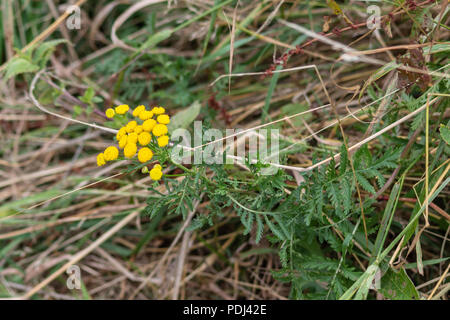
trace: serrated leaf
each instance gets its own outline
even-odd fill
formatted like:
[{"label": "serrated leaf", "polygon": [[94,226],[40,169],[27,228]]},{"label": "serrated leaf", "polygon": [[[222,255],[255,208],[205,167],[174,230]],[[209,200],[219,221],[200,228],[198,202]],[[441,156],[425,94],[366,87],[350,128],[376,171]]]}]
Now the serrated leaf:
[{"label": "serrated leaf", "polygon": [[14,58],[7,64],[6,69],[5,80],[7,80],[20,74],[24,73],[35,72],[39,70],[39,66],[38,66],[23,58]]},{"label": "serrated leaf", "polygon": [[356,173],[356,177],[359,183],[363,188],[365,190],[373,194],[377,193],[376,192],[374,188],[370,183],[362,174]]},{"label": "serrated leaf", "polygon": [[283,246],[280,250],[279,252],[280,260],[284,268],[285,267],[287,266],[287,259],[288,261],[287,254],[287,246]]},{"label": "serrated leaf", "polygon": [[443,140],[448,144],[450,144],[450,128],[441,124],[440,129],[440,134]]},{"label": "serrated leaf", "polygon": [[249,212],[246,220],[244,224],[245,228],[244,233],[244,235],[247,235],[251,231],[253,224],[254,214]]},{"label": "serrated leaf", "polygon": [[377,183],[379,188],[381,188],[385,185],[386,181],[382,174],[378,171],[376,171]]},{"label": "serrated leaf", "polygon": [[57,45],[61,44],[62,43],[67,43],[67,40],[63,39],[57,39],[55,40],[47,41],[41,44],[35,51],[33,55],[33,61],[38,64],[42,67],[45,66],[46,63],[55,49]]},{"label": "serrated leaf", "polygon": [[328,184],[327,185],[327,190],[329,198],[332,204],[336,210],[340,210],[339,192],[338,191],[335,185],[336,184],[330,183]]},{"label": "serrated leaf", "polygon": [[257,214],[256,219],[257,224],[256,235],[256,243],[259,243],[262,238],[263,234],[263,230],[264,228],[262,220],[259,214],[258,216]]},{"label": "serrated leaf", "polygon": [[414,118],[412,122],[411,127],[412,130],[416,130],[425,120],[425,114],[422,112],[421,112]]},{"label": "serrated leaf", "polygon": [[279,229],[272,223],[268,217],[268,215],[265,215],[264,217],[266,221],[266,222],[270,229],[274,234],[275,235],[281,240],[287,240],[287,239],[283,232]]},{"label": "serrated leaf", "polygon": [[389,299],[394,300],[408,300],[419,299],[419,295],[414,285],[403,268],[398,271],[394,271],[393,269],[389,268],[388,270],[381,279],[381,284],[379,290],[379,292]]},{"label": "serrated leaf", "polygon": [[202,228],[204,224],[205,220],[197,216],[197,218],[192,220],[190,224],[186,229],[186,231],[191,232],[198,229]]},{"label": "serrated leaf", "polygon": [[352,194],[350,185],[347,179],[343,179],[342,182],[341,186],[342,190],[342,193],[344,197],[343,201],[344,209],[345,214],[348,214],[351,208],[351,196]]}]

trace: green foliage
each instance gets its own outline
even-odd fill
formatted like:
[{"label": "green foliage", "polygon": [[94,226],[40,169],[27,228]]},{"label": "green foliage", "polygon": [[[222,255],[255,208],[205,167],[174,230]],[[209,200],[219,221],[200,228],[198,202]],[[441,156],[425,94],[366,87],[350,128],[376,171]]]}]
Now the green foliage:
[{"label": "green foliage", "polygon": [[100,97],[95,95],[95,90],[91,87],[90,87],[84,92],[83,96],[79,96],[79,100],[83,102],[87,105],[86,108],[83,109],[81,106],[77,105],[74,106],[74,116],[78,116],[84,113],[89,116],[93,111],[96,103],[100,103],[104,100]]},{"label": "green foliage", "polygon": [[149,188],[160,196],[150,196],[147,201],[148,205],[144,211],[152,217],[153,217],[160,212],[166,212],[169,214],[181,214],[185,218],[187,217],[188,213],[194,209],[194,200],[200,200],[200,195],[205,186],[201,183],[200,172],[199,172],[194,176],[189,176],[180,182],[173,180],[169,182],[165,182],[167,189],[167,194],[162,194],[153,188]]},{"label": "green foliage", "polygon": [[24,58],[14,58],[7,64],[5,78],[7,80],[18,75],[19,74],[30,72],[36,72],[39,68],[40,67],[34,64],[30,61]]},{"label": "green foliage", "polygon": [[200,112],[201,106],[199,102],[195,101],[192,105],[185,109],[180,111],[171,118],[171,122],[169,123],[168,128],[169,132],[174,132],[172,131],[178,128],[186,128],[196,119]]},{"label": "green foliage", "polygon": [[57,45],[68,41],[62,39],[60,40],[53,40],[44,42],[38,46],[31,47],[26,53],[22,53],[17,49],[17,56],[10,59],[7,63],[5,67],[5,79],[7,80],[20,74],[27,73],[33,73],[45,67],[51,55],[54,51]]},{"label": "green foliage", "polygon": [[380,293],[384,295],[387,298],[393,300],[406,300],[419,299],[419,295],[414,285],[406,273],[406,272],[402,267],[400,270],[396,271],[390,268],[383,276],[381,279],[380,289]]},{"label": "green foliage", "polygon": [[[193,84],[192,80],[193,74],[187,60],[184,58],[172,58],[165,55],[157,55],[150,57],[154,64],[153,71],[161,76],[154,80],[154,90],[150,93],[149,98],[164,102],[166,101],[179,106],[185,106],[193,103],[196,97],[191,91],[190,88]],[[158,90],[163,87],[165,90]]]},{"label": "green foliage", "polygon": [[[214,225],[229,212],[235,212],[244,229],[243,234],[252,236],[257,244],[265,236],[274,245],[278,245],[282,271],[273,273],[278,280],[292,282],[292,298],[339,298],[362,274],[348,259],[349,254],[360,253],[353,245],[353,241],[360,243],[365,250],[371,251],[374,245],[370,242],[364,245],[364,231],[359,222],[353,223],[360,219],[361,213],[353,173],[348,155],[342,146],[339,166],[333,160],[326,167],[304,174],[305,182],[286,195],[287,182],[293,179],[280,169],[275,175],[267,176],[261,174],[262,164],[246,164],[250,172],[244,176],[231,178],[226,166],[218,165],[211,165],[207,167],[214,172],[211,179],[204,178],[205,166],[199,165],[193,167],[193,171],[186,171],[184,179],[180,182],[166,178],[167,194],[149,198],[147,212],[153,216],[157,213],[180,214],[184,217],[192,210],[195,201],[201,200],[201,193],[209,202],[207,215],[197,213],[188,230],[195,230]],[[357,182],[363,189],[372,194],[385,183],[384,173],[398,165],[399,149],[369,151],[368,146],[363,146],[352,156]],[[378,230],[378,218],[374,213],[373,207],[374,201],[367,199],[363,204],[369,236]],[[344,254],[346,258],[338,259],[333,257],[333,252]],[[337,236],[336,230],[344,237]],[[327,285],[317,285],[318,281]]]},{"label": "green foliage", "polygon": [[449,127],[450,121],[449,124],[445,125],[441,124],[440,127],[440,134],[442,138],[446,143],[450,145],[450,125]]},{"label": "green foliage", "polygon": [[[435,278],[438,264],[446,262],[447,257],[422,261],[422,248],[429,246],[431,256],[443,255],[427,233],[418,234],[423,222],[425,196],[424,167],[428,168],[430,190],[444,171],[450,152],[450,123],[446,117],[449,104],[450,79],[441,76],[448,71],[449,43],[441,42],[444,32],[429,32],[439,24],[437,4],[431,3],[412,9],[414,3],[402,0],[391,3],[381,11],[387,14],[396,7],[407,12],[396,14],[394,33],[411,34],[411,39],[385,39],[388,45],[434,42],[416,50],[391,50],[398,58],[378,67],[361,61],[353,63],[331,63],[343,53],[318,41],[276,68],[280,70],[300,64],[316,64],[327,82],[327,89],[339,106],[338,113],[343,116],[347,111],[340,107],[349,97],[340,86],[361,84],[359,105],[349,104],[352,111],[371,101],[371,106],[354,115],[363,121],[342,122],[351,142],[360,141],[370,124],[374,133],[423,106],[434,93],[440,93],[439,102],[430,106],[429,139],[430,162],[425,164],[425,111],[367,143],[350,155],[345,149],[303,138],[309,134],[302,122],[307,121],[316,132],[335,118],[327,109],[309,113],[270,126],[283,129],[281,164],[295,165],[297,156],[303,166],[311,157],[313,164],[339,153],[339,157],[312,171],[279,170],[271,176],[262,175],[265,164],[245,162],[246,170],[234,165],[182,165],[172,162],[169,154],[155,147],[155,157],[168,172],[163,179],[150,185],[145,212],[151,222],[142,221],[143,230],[123,229],[118,233],[138,240],[134,249],[112,239],[103,243],[102,248],[123,259],[135,258],[150,241],[164,232],[158,227],[170,228],[169,240],[193,211],[193,217],[187,229],[200,237],[202,244],[226,262],[239,244],[257,246],[238,255],[244,259],[255,252],[278,254],[279,260],[272,264],[274,278],[290,285],[290,299],[373,299],[372,283],[380,276],[381,285],[377,292],[388,299],[419,299],[419,294],[407,273],[431,264],[435,271],[425,275]],[[207,125],[228,127],[227,112],[232,120],[245,116],[236,126],[249,127],[267,122],[270,116],[280,119],[327,103],[314,70],[279,73],[262,78],[254,76],[225,77],[210,87],[215,78],[230,71],[229,58],[233,53],[232,73],[263,72],[276,59],[291,50],[274,44],[273,40],[292,47],[308,43],[311,38],[278,24],[279,18],[297,22],[310,20],[309,26],[318,31],[323,27],[322,10],[333,13],[329,38],[351,45],[355,33],[346,19],[358,23],[361,16],[353,13],[361,7],[350,2],[284,2],[276,12],[269,0],[254,5],[232,0],[215,0],[213,7],[207,9],[192,2],[188,7],[150,6],[130,16],[117,33],[133,50],[104,46],[112,25],[130,4],[115,5],[98,25],[99,38],[69,36],[76,46],[82,77],[57,74],[58,88],[41,81],[36,83],[36,96],[42,104],[66,105],[62,113],[73,108],[73,117],[84,116],[87,122],[102,121],[92,113],[95,107],[105,101],[110,104],[118,100],[131,105],[163,105],[173,116],[168,129],[187,128],[200,116]],[[149,174],[146,165],[132,160],[120,177],[79,189],[89,177],[66,189],[68,196],[58,198],[60,191],[44,189],[47,184],[52,186],[51,177],[38,180],[35,188],[44,190],[0,206],[0,218],[15,215],[22,208],[57,197],[44,206],[46,212],[59,212],[54,215],[37,215],[36,221],[12,217],[4,223],[40,224],[46,219],[68,218],[70,213],[61,210],[72,206],[80,194],[84,196],[97,192],[112,196],[113,202],[120,196],[133,198],[128,204],[133,206],[147,195],[116,191],[116,183],[138,190],[148,186],[131,182],[139,172]],[[64,40],[52,40],[40,44],[6,62],[2,76],[5,80],[16,78],[16,94],[29,83],[32,74],[47,67],[50,57]],[[62,133],[54,118],[51,126],[27,132],[27,128],[40,125],[39,121],[29,120],[19,129],[32,138],[26,146],[33,161],[38,142],[48,143],[52,154],[64,149],[53,165],[72,156],[65,142],[80,137],[81,124],[71,126]],[[47,249],[37,230],[1,243],[0,257],[8,269],[31,259],[28,248],[10,256],[24,240],[34,243],[32,256]],[[239,241],[220,254],[203,234],[206,229],[218,237],[224,231],[242,233]],[[76,245],[80,248],[90,240],[88,233],[78,232],[82,228],[91,228],[98,220],[95,216],[56,227],[63,241],[65,226],[84,236]],[[434,204],[448,212],[448,186],[450,178],[444,178],[433,195]],[[36,22],[29,21],[18,36],[14,34],[14,45],[29,43],[37,34]],[[430,206],[430,222],[436,235],[443,238],[449,224]],[[84,155],[90,156],[100,139],[91,143],[80,143],[73,161]],[[388,262],[398,245],[402,260],[409,245],[411,254],[394,269]],[[118,115],[112,120],[100,124],[113,128],[121,127],[127,120],[127,116]],[[236,5],[238,10],[232,51],[230,17]],[[358,50],[371,49],[372,35],[358,39]],[[335,125],[319,135],[343,140]],[[416,129],[419,134],[406,155],[399,156]],[[259,36],[253,33],[270,17],[271,11],[277,13]],[[33,1],[33,15],[47,11],[47,6]],[[20,276],[5,274],[7,282],[16,282],[26,287]],[[308,102],[293,102],[296,92],[304,92]],[[115,224],[121,216],[130,212],[117,210],[109,221]],[[394,182],[378,197],[395,168]],[[85,10],[92,17],[103,9],[101,5]],[[407,72],[399,66],[410,66],[421,69],[422,73]],[[88,199],[87,213],[101,208],[106,198],[96,209]],[[80,100],[80,105],[72,105],[73,99],[65,100],[67,93]],[[0,296],[9,296],[9,288],[0,285]],[[424,81],[427,71],[440,71],[441,75],[429,75],[430,81]],[[0,154],[23,156],[2,147]],[[72,174],[91,171],[73,167]],[[24,170],[24,179],[34,175],[30,170]],[[321,55],[329,55],[330,63],[322,61]],[[210,103],[213,97],[219,102],[214,106]],[[12,145],[26,139],[20,136]],[[85,298],[90,297],[83,283]],[[134,265],[129,259],[126,267]],[[61,54],[55,58],[72,56]]]}]

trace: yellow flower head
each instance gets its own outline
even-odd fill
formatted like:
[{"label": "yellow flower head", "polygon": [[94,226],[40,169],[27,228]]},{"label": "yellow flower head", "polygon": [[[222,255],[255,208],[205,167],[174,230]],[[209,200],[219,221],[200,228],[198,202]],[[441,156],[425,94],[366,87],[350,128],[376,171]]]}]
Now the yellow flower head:
[{"label": "yellow flower head", "polygon": [[140,105],[134,109],[132,115],[135,117],[139,117],[139,114],[144,111],[145,111],[145,107],[144,105]]},{"label": "yellow flower head", "polygon": [[138,137],[139,144],[142,144],[140,145],[145,146],[149,144],[151,140],[151,134],[145,131],[141,133],[140,133]]},{"label": "yellow flower head", "polygon": [[169,137],[166,135],[162,135],[164,136],[161,136],[157,139],[159,147],[163,147],[167,145],[168,145],[169,141]]},{"label": "yellow flower head", "polygon": [[105,113],[106,117],[111,119],[112,118],[114,117],[115,113],[114,109],[110,108],[108,108]]},{"label": "yellow flower head", "polygon": [[126,126],[126,132],[128,132],[129,133],[134,131],[134,130],[137,126],[137,122],[133,120],[129,122],[128,123]]},{"label": "yellow flower head", "polygon": [[139,119],[143,120],[144,121],[149,119],[153,117],[153,112],[144,110],[145,111],[142,111],[139,115]]},{"label": "yellow flower head", "polygon": [[153,152],[147,147],[143,147],[145,148],[141,148],[138,153],[138,160],[142,163],[144,163],[148,161],[153,157]]},{"label": "yellow flower head", "polygon": [[120,141],[121,137],[125,135],[126,135],[127,132],[125,127],[121,127],[123,128],[120,128],[116,136],[117,140]]},{"label": "yellow flower head", "polygon": [[128,134],[127,141],[127,143],[136,144],[138,140],[138,136],[135,132],[131,132],[133,133]]},{"label": "yellow flower head", "polygon": [[156,181],[160,180],[163,174],[161,169],[160,167],[156,168],[156,165],[154,168],[150,170],[150,175],[151,179]]},{"label": "yellow flower head", "polygon": [[105,154],[101,153],[97,155],[97,165],[100,166],[104,165],[106,162],[104,156],[104,155]]},{"label": "yellow flower head", "polygon": [[167,126],[163,124],[156,124],[152,130],[153,135],[157,136],[158,137],[167,134],[168,130]]},{"label": "yellow flower head", "polygon": [[120,105],[115,108],[115,112],[118,114],[124,114],[129,111],[129,106],[127,105]]},{"label": "yellow flower head", "polygon": [[137,150],[137,145],[133,143],[127,143],[127,144],[124,149],[124,156],[128,158],[131,158],[136,154]]},{"label": "yellow flower head", "polygon": [[119,148],[123,149],[126,145],[128,140],[128,136],[126,135],[125,135],[121,137],[119,141]]},{"label": "yellow flower head", "polygon": [[142,125],[144,131],[146,131],[150,132],[156,124],[157,123],[156,120],[152,119],[147,119],[149,120],[145,120]]},{"label": "yellow flower head", "polygon": [[[138,160],[142,163],[150,161],[154,155],[152,150],[148,146],[152,141],[152,136],[155,136],[159,147],[166,147],[169,143],[168,128],[167,126],[170,122],[170,117],[165,112],[165,108],[157,106],[148,111],[144,105],[138,105],[132,112],[133,116],[143,121],[140,126],[136,120],[130,121],[118,130],[116,136],[119,148],[123,149],[123,153],[126,158],[132,158],[137,154]],[[97,165],[102,167],[106,162],[116,160],[119,156],[119,151],[117,147],[113,146],[109,146],[101,153],[97,155]],[[122,115],[126,114],[130,109],[128,105],[119,105],[114,108],[109,108],[105,111],[105,115],[110,119],[117,114]],[[149,173],[151,178],[156,181],[160,180],[163,174],[161,165],[157,164],[150,171],[146,168]],[[143,146],[138,153],[138,143]]]},{"label": "yellow flower head", "polygon": [[170,123],[170,117],[168,115],[164,114],[157,116],[157,120],[160,124],[164,124],[166,125]]},{"label": "yellow flower head", "polygon": [[114,146],[109,146],[109,147],[105,149],[104,154],[104,158],[106,161],[110,161],[115,160],[118,158],[119,153],[118,149]]},{"label": "yellow flower head", "polygon": [[152,110],[153,113],[157,115],[159,115],[165,113],[165,109],[162,107],[154,107]]}]

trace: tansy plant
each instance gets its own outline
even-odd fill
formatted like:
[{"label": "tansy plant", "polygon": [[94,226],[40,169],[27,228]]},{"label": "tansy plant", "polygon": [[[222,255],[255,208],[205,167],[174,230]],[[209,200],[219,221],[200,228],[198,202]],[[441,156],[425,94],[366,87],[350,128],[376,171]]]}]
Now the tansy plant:
[{"label": "tansy plant", "polygon": [[[132,115],[136,120],[128,121],[127,113],[130,109],[128,105],[120,105],[114,108],[108,108],[105,113],[107,118],[111,119],[115,118],[120,123],[124,124],[117,133],[116,138],[119,148],[123,150],[123,157],[131,159],[137,154],[137,158],[140,163],[146,163],[152,159],[154,155],[160,153],[161,150],[168,145],[169,141],[168,130],[167,126],[170,122],[170,117],[166,114],[164,107],[154,107],[150,110],[146,110],[145,105],[140,105],[133,110]],[[119,149],[115,146],[110,146],[97,156],[97,166],[105,165],[107,161],[113,161],[119,159]],[[156,164],[149,172],[151,179],[157,181],[161,179],[162,175],[162,165]],[[147,167],[144,167],[143,172],[147,172]]]}]

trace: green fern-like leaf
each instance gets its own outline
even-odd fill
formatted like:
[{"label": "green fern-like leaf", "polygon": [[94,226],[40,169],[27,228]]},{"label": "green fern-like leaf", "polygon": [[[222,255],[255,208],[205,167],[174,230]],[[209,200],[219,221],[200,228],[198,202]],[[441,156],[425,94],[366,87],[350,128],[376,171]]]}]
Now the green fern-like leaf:
[{"label": "green fern-like leaf", "polygon": [[376,192],[374,188],[370,183],[364,176],[364,175],[360,173],[356,173],[356,177],[358,181],[358,182],[362,187],[365,190],[373,194],[377,193]]}]

